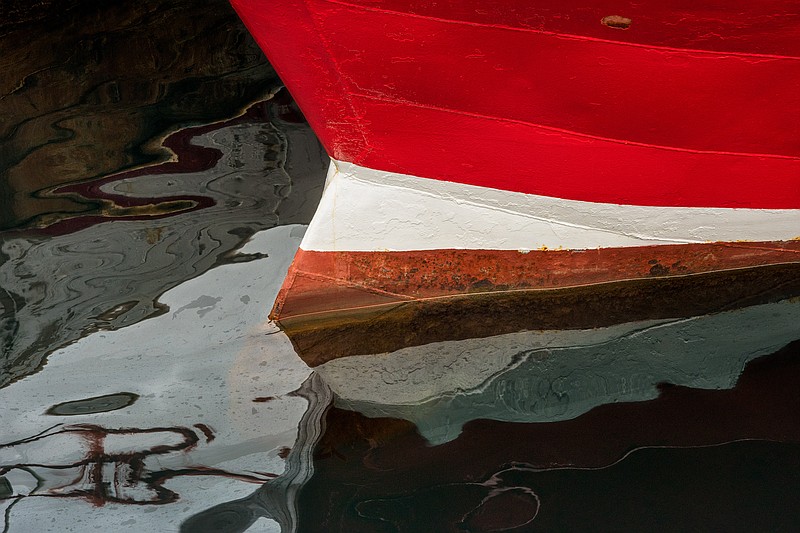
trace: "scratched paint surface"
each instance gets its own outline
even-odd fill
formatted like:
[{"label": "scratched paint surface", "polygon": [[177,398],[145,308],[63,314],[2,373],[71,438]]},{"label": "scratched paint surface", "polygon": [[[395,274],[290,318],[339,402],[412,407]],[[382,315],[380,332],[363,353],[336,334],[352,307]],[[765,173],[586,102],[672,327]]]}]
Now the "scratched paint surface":
[{"label": "scratched paint surface", "polygon": [[[666,530],[685,529],[794,531],[800,522],[791,494],[800,490],[798,302],[790,279],[785,292],[696,314],[686,305],[677,316],[643,318],[632,311],[591,327],[491,333],[465,314],[445,313],[406,332],[368,329],[353,347],[389,345],[382,353],[331,360],[314,370],[302,362],[291,341],[267,316],[322,192],[328,159],[295,106],[225,3],[185,2],[60,2],[5,2],[0,9],[0,60],[3,64],[0,267],[0,519],[3,532],[61,531],[441,531]],[[454,15],[489,21],[498,13],[489,2],[486,13],[460,12],[453,2]],[[512,324],[523,308],[511,305],[492,318]],[[317,350],[329,354],[342,348],[343,339],[323,339]],[[741,22],[743,47],[762,26]],[[712,34],[705,32],[697,48],[721,51]],[[566,19],[554,32],[572,32]],[[791,27],[789,15],[776,34]]]}]

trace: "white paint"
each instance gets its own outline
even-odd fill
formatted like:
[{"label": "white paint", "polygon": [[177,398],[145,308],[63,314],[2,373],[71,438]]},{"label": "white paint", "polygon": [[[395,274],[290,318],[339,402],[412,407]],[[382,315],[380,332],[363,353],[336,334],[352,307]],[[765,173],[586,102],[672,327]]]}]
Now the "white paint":
[{"label": "white paint", "polygon": [[517,193],[374,170],[345,162],[332,161],[327,186],[319,207],[301,245],[304,250],[327,251],[361,251],[461,249],[530,250],[546,247],[550,249],[585,249],[725,241],[767,241],[788,240],[800,236],[800,210],[661,207],[648,207],[584,202]]}]

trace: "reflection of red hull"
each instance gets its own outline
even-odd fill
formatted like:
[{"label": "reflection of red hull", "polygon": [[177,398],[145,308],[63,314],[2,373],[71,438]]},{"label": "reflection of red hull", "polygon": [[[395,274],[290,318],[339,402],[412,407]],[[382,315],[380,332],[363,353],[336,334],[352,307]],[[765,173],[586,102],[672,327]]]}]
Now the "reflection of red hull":
[{"label": "reflection of red hull", "polygon": [[[301,294],[300,285],[288,283],[276,312],[288,311],[290,301],[311,302],[343,286],[369,288],[353,302],[396,291],[378,280],[399,279],[425,261],[436,263],[459,250],[475,251],[463,264],[476,265],[477,271],[439,270],[420,293],[458,294],[489,278],[480,275],[509,250],[549,250],[529,255],[529,266],[500,273],[506,287],[533,287],[542,277],[552,280],[551,287],[607,280],[606,273],[619,269],[615,279],[626,279],[633,271],[649,275],[650,259],[667,268],[680,264],[690,271],[719,270],[797,261],[797,248],[790,241],[800,236],[800,19],[790,1],[749,2],[639,3],[520,0],[445,0],[437,3],[408,0],[286,0],[282,2],[232,0],[235,7],[280,74],[335,162],[328,190],[289,279],[313,273],[317,281]],[[769,241],[771,252],[746,259],[725,245],[711,245],[701,267],[692,264],[697,244],[742,241]],[[418,251],[385,275],[385,255],[374,253],[362,279],[354,279],[353,253],[386,251]],[[572,266],[561,261],[572,252],[541,260],[555,248],[574,250],[619,249],[600,254],[587,277],[583,256]],[[543,262],[551,275],[520,273]],[[554,262],[562,266],[562,280],[549,269]],[[664,245],[650,252],[624,249]],[[326,272],[314,270],[323,262],[332,265]],[[298,306],[299,314],[321,310]]]}]

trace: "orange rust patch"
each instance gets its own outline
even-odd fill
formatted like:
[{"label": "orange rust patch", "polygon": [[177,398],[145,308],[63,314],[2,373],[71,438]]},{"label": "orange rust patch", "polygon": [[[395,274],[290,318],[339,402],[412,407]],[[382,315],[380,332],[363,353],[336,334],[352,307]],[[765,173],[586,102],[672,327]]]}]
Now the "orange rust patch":
[{"label": "orange rust patch", "polygon": [[358,310],[416,300],[468,294],[530,289],[550,289],[585,286],[612,282],[704,273],[786,263],[800,263],[800,241],[745,243],[711,243],[580,250],[515,251],[491,250],[445,250],[386,252],[320,252],[299,250],[277,299],[271,318],[279,320],[322,313],[358,312]]},{"label": "orange rust patch", "polygon": [[625,17],[617,15],[612,15],[604,17],[602,20],[601,18],[601,23],[606,26],[617,29],[628,29],[632,23],[632,19]]},{"label": "orange rust patch", "polygon": [[573,287],[465,294],[439,298],[421,299],[385,305],[290,317],[281,320],[280,324],[301,358],[310,366],[316,366],[330,360],[351,355],[386,353],[406,347],[444,341],[486,337],[525,330],[562,329],[586,329],[642,320],[690,317],[783,300],[800,295],[800,262],[686,275],[662,276]]}]

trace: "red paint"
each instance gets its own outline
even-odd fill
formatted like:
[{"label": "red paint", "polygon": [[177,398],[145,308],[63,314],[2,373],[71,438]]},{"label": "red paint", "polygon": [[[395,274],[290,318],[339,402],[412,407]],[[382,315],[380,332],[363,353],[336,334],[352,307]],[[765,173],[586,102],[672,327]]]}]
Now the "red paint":
[{"label": "red paint", "polygon": [[[774,55],[797,55],[800,14],[796,0],[765,0],[758,2],[743,0],[705,0],[692,2],[684,0],[558,0],[436,0],[329,0],[333,4],[348,5],[472,24],[513,28],[599,40],[624,42],[637,45],[734,53]],[[630,31],[620,31],[601,26],[600,21],[611,14],[631,19]]]},{"label": "red paint", "polygon": [[646,278],[693,274],[782,263],[800,263],[800,240],[782,242],[752,243],[718,243],[611,248],[578,251],[560,250],[533,251],[526,253],[502,250],[443,250],[388,252],[324,252],[299,250],[277,299],[272,317],[278,319],[310,314],[343,311],[404,301],[473,293],[525,289],[551,289]]},{"label": "red paint", "polygon": [[[232,2],[289,88],[331,156],[371,168],[488,187],[577,200],[638,205],[773,208],[800,208],[800,18],[790,2],[664,2],[646,6],[622,2],[550,2],[521,0],[418,2],[399,0],[345,2],[286,0],[278,6],[264,0]],[[604,27],[601,18],[615,14],[633,19],[627,30]]]}]

